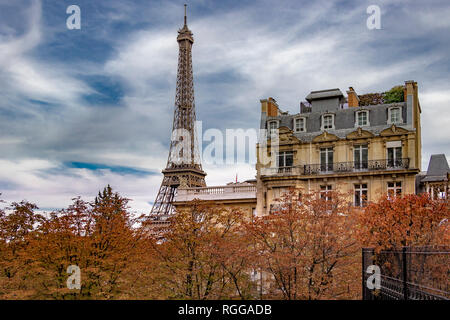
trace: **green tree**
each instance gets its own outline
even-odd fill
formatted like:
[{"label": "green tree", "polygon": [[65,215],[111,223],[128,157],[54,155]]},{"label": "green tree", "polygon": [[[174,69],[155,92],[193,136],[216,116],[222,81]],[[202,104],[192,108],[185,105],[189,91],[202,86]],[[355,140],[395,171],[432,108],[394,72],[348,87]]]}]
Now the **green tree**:
[{"label": "green tree", "polygon": [[403,102],[404,100],[404,90],[403,86],[399,85],[400,86],[395,86],[388,91],[384,93],[384,103],[390,103]]}]

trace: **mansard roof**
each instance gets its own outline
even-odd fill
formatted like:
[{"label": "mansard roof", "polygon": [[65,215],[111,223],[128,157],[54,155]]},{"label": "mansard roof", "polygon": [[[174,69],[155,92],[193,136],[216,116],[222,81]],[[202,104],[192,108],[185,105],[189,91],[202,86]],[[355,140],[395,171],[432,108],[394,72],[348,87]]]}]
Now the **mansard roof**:
[{"label": "mansard roof", "polygon": [[424,182],[430,182],[447,181],[450,170],[445,154],[436,154],[431,156],[427,172],[425,176],[421,181]]},{"label": "mansard roof", "polygon": [[[356,112],[365,110],[369,112],[369,125],[361,128],[375,135],[380,135],[381,132],[393,126],[387,122],[388,114],[388,110],[393,107],[398,107],[402,108],[402,118],[403,122],[395,125],[399,134],[404,134],[406,130],[411,131],[415,130],[411,123],[407,123],[407,105],[405,101],[400,103],[383,104],[357,107],[352,107],[327,111],[312,111],[307,113],[287,114],[283,114],[276,117],[268,117],[264,120],[279,120],[279,127],[285,126],[290,129],[294,129],[294,119],[300,117],[306,118],[306,132],[295,132],[294,135],[300,140],[304,142],[311,142],[313,138],[319,135],[323,132],[321,129],[321,116],[327,113],[332,113],[335,117],[334,121],[335,125],[335,129],[327,129],[328,133],[333,134],[341,139],[345,139],[345,137],[356,130],[355,122]],[[265,121],[260,124],[262,129],[266,127]]]}]

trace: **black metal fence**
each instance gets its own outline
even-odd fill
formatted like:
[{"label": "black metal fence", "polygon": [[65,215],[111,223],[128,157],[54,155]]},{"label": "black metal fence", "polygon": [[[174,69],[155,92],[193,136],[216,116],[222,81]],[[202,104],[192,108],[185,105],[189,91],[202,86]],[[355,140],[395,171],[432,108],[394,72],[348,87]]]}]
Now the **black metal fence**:
[{"label": "black metal fence", "polygon": [[[440,246],[430,246],[426,247],[404,247],[399,250],[382,251],[376,254],[372,248],[362,248],[362,282],[363,300],[450,300],[450,247]],[[367,271],[370,265],[378,266],[380,271],[380,287],[376,288],[370,289],[367,282],[375,284],[373,270],[370,274]]]}]

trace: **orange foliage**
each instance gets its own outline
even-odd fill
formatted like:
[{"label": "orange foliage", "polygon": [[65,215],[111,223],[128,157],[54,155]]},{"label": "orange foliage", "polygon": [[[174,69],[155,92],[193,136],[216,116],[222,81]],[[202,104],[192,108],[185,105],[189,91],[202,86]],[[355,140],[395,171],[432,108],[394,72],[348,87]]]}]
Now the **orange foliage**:
[{"label": "orange foliage", "polygon": [[208,205],[200,201],[194,200],[188,209],[182,210],[171,218],[171,227],[164,235],[163,241],[152,241],[156,263],[154,275],[159,287],[161,298],[176,299],[198,299],[251,298],[251,286],[248,271],[251,258],[247,254],[248,240],[242,232],[243,214],[237,209],[229,210],[217,205]]},{"label": "orange foliage", "polygon": [[[169,219],[170,223],[161,237],[155,237],[155,227],[149,217],[134,217],[127,208],[128,200],[113,192],[108,185],[91,203],[76,198],[68,208],[47,214],[36,214],[37,206],[26,202],[14,203],[5,210],[0,210],[0,299],[286,299],[360,299],[361,285],[361,246],[373,246],[377,251],[409,246],[448,245],[450,241],[449,202],[431,199],[427,196],[407,195],[390,199],[385,197],[363,209],[352,207],[346,195],[331,190],[324,198],[320,193],[303,193],[297,189],[292,189],[278,200],[279,206],[269,216],[246,218],[239,208],[230,209],[196,200],[185,210],[181,210]],[[81,270],[81,290],[67,289],[68,265],[78,265]],[[428,267],[434,278],[444,281],[446,276],[440,264]]]},{"label": "orange foliage", "polygon": [[433,200],[427,194],[417,195],[410,194],[408,195],[394,197],[390,199],[386,196],[381,198],[378,202],[370,203],[359,216],[359,222],[360,226],[358,235],[361,242],[364,246],[369,246],[373,247],[378,251],[383,250],[398,249],[403,246],[449,245],[449,231],[450,205],[448,200]]},{"label": "orange foliage", "polygon": [[258,218],[247,226],[250,234],[255,242],[253,254],[258,257],[258,266],[265,274],[265,297],[280,299],[348,299],[357,297],[359,293],[359,250],[355,239],[354,216],[353,207],[348,204],[344,195],[331,191],[327,194],[328,198],[321,197],[319,193],[312,193],[302,194],[300,189],[291,189],[289,193],[284,194],[279,200],[279,209],[270,215]]}]

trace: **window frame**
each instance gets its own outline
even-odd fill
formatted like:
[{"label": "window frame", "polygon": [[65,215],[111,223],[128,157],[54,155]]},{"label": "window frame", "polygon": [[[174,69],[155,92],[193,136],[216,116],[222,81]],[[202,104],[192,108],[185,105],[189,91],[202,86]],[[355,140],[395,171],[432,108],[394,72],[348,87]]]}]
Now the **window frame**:
[{"label": "window frame", "polygon": [[[279,120],[268,120],[267,123],[267,127],[268,131],[275,130],[279,128]],[[275,123],[275,128],[273,129],[271,128],[271,124],[274,123]]]},{"label": "window frame", "polygon": [[330,194],[333,190],[332,185],[328,184],[324,185],[320,185],[320,197],[325,200],[328,201],[332,200],[332,196]]},{"label": "window frame", "polygon": [[[306,118],[304,117],[298,117],[294,118],[294,132],[298,133],[301,132],[306,132]],[[302,125],[303,123],[302,130],[297,130],[297,121],[301,121]]]},{"label": "window frame", "polygon": [[[364,207],[367,205],[368,197],[368,184],[366,183],[357,183],[359,184],[354,184],[354,190],[353,203],[355,207]],[[359,204],[356,203],[357,195],[358,193],[359,200]],[[365,193],[365,199],[363,198],[364,196],[364,191]]]},{"label": "window frame", "polygon": [[[398,164],[403,158],[403,147],[401,142],[398,144],[400,145],[386,146],[386,167],[389,168],[395,168],[399,166]],[[390,152],[389,149],[392,149],[392,158],[391,160],[389,156]]]},{"label": "window frame", "polygon": [[[277,164],[277,168],[286,168],[293,167],[294,165],[294,152],[290,150],[286,150],[288,151],[281,151],[277,153],[277,159],[276,157]],[[292,156],[292,165],[288,166],[286,166],[286,155],[288,155]],[[280,155],[283,154],[283,166],[280,166]]]},{"label": "window frame", "polygon": [[[358,170],[363,170],[368,169],[368,163],[369,159],[368,154],[369,148],[367,142],[366,144],[362,144],[354,145],[353,148],[353,158],[354,168]],[[363,150],[366,150],[365,155],[366,153],[366,159],[364,159],[363,154],[364,154]],[[356,157],[356,152],[358,152],[359,158],[357,161]],[[358,162],[358,167],[357,165]]]},{"label": "window frame", "polygon": [[[402,188],[402,182],[400,181],[390,181],[388,182],[387,183],[387,195],[389,199],[392,199],[392,195],[395,197],[399,195],[401,196],[403,191]],[[388,185],[392,184],[392,187]],[[390,192],[391,191],[393,192]],[[399,191],[401,192],[398,192]]]},{"label": "window frame", "polygon": [[[335,115],[331,113],[326,113],[321,116],[321,129],[322,131],[327,130],[334,130],[335,128]],[[331,127],[325,127],[325,118],[329,118],[327,117],[331,117]]]},{"label": "window frame", "polygon": [[[320,165],[320,171],[327,172],[331,172],[333,171],[334,157],[334,148],[332,147],[323,147],[325,148],[320,148],[319,153],[320,159],[319,157]],[[325,163],[322,163],[322,154],[325,154]],[[331,164],[330,161],[330,153],[331,155]],[[325,168],[325,170],[321,170],[324,168]]]},{"label": "window frame", "polygon": [[[280,123],[279,120],[273,119],[271,120],[267,120],[267,135],[268,139],[272,139],[276,138],[278,134],[279,124]],[[275,124],[275,128],[273,129],[271,129],[271,124],[273,123]]]},{"label": "window frame", "polygon": [[[355,127],[365,127],[370,126],[370,121],[369,116],[370,114],[368,110],[359,110],[355,112]],[[366,123],[364,124],[360,124],[359,121],[359,116],[363,114],[367,115],[366,116]]]},{"label": "window frame", "polygon": [[[399,106],[394,106],[396,107],[390,107],[388,110],[388,116],[387,123],[390,124],[402,124],[403,122],[402,116],[402,112],[403,108]],[[394,110],[398,110],[398,117],[397,121],[392,121],[392,117],[393,113]]]}]

